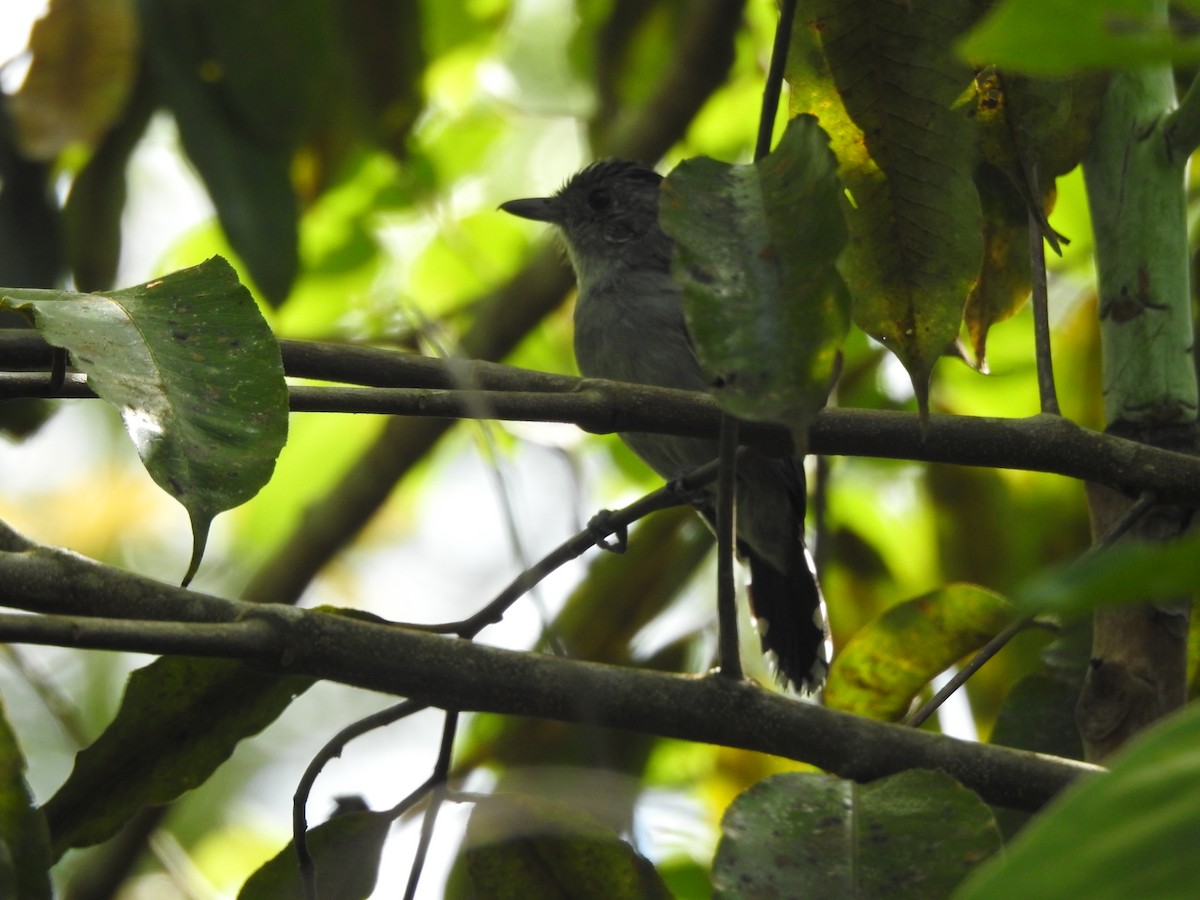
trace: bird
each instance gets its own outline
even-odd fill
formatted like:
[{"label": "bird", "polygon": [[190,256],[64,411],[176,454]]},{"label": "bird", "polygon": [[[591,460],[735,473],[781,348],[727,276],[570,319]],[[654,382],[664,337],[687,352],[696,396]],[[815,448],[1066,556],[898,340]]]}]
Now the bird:
[{"label": "bird", "polygon": [[[671,275],[673,241],[659,225],[658,208],[663,176],[644,165],[626,160],[604,160],[585,167],[552,196],[511,200],[499,206],[506,213],[556,226],[576,276],[577,296],[574,312],[574,351],[582,376],[694,391],[709,391],[711,386],[702,369],[685,317],[682,291]],[[812,559],[804,544],[806,485],[802,461],[793,457],[774,458],[747,449],[739,459],[737,485],[737,552],[750,568],[750,600],[764,652],[770,658],[778,680],[805,694],[818,690],[825,678],[828,654],[824,603]],[[716,440],[646,433],[620,433],[620,438],[661,477],[670,480],[719,456]],[[716,487],[711,486],[687,498],[711,527],[716,521]]]}]

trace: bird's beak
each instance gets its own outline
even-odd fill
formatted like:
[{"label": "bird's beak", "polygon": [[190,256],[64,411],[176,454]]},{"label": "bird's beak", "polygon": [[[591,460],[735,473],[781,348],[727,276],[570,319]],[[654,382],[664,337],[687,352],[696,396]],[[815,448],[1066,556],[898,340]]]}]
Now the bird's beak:
[{"label": "bird's beak", "polygon": [[531,220],[553,223],[560,223],[562,219],[561,204],[557,198],[539,198],[519,199],[508,201],[500,205],[499,209],[514,215]]}]

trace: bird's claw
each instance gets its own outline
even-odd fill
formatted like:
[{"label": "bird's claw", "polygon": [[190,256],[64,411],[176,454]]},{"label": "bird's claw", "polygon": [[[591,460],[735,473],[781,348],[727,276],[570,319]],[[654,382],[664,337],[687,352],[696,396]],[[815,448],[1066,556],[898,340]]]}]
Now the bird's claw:
[{"label": "bird's claw", "polygon": [[613,553],[624,553],[627,547],[628,530],[625,524],[612,525],[613,514],[612,510],[600,510],[588,523],[586,529],[593,538],[596,546]]}]

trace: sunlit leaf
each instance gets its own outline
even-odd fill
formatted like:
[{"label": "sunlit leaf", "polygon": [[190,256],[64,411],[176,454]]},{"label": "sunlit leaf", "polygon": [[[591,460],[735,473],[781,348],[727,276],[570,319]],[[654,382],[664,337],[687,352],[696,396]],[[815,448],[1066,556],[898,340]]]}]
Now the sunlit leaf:
[{"label": "sunlit leaf", "polygon": [[701,158],[684,162],[666,179],[659,210],[664,230],[675,239],[675,276],[683,283],[686,315],[700,361],[715,386],[715,396],[727,411],[746,418],[781,421],[800,434],[825,400],[833,377],[838,345],[848,325],[847,297],[835,264],[846,238],[840,203],[841,187],[835,176],[836,161],[828,148],[828,138],[811,115],[793,119],[774,153],[755,165],[735,166]]},{"label": "sunlit leaf", "polygon": [[51,861],[49,839],[45,816],[34,805],[32,793],[25,779],[26,761],[2,705],[0,705],[0,896],[33,900],[48,900],[52,895],[49,871]]},{"label": "sunlit leaf", "polygon": [[136,671],[130,676],[118,715],[99,738],[77,755],[71,776],[44,806],[55,857],[70,848],[95,844],[115,834],[128,819],[144,806],[166,803],[203,783],[231,754],[240,741],[261,731],[311,685],[312,679],[300,676],[281,677],[264,674],[235,662],[169,656]]},{"label": "sunlit leaf", "polygon": [[91,388],[119,409],[141,458],[155,481],[189,511],[195,544],[186,582],[200,562],[212,517],[251,498],[269,478],[287,433],[287,395],[278,346],[251,297],[224,259],[216,259],[139,286],[97,295],[41,290],[0,289],[0,307],[28,309],[47,341],[70,351],[74,364],[87,374]]},{"label": "sunlit leaf", "polygon": [[1069,897],[1109,900],[1144,897],[1168,900],[1191,898],[1200,880],[1200,856],[1195,851],[1195,837],[1200,831],[1200,805],[1195,802],[1200,786],[1200,705],[1191,705],[1142,734],[1109,761],[1109,772],[1076,783],[1045,810],[997,857],[979,869],[955,895],[956,900],[984,900],[1019,897],[1023,900],[1054,900]]},{"label": "sunlit leaf", "polygon": [[35,24],[30,37],[31,66],[19,92],[6,98],[23,152],[32,159],[52,160],[76,141],[92,147],[118,116],[132,88],[136,76],[140,51],[140,30],[133,0],[50,0],[46,15]]},{"label": "sunlit leaf", "polygon": [[760,900],[765,897],[848,897],[887,900],[946,896],[970,869],[1000,848],[1000,838],[990,811],[977,796],[944,774],[916,769],[863,785],[825,775],[789,772],[767,778],[741,794],[727,810],[713,869],[714,897],[724,900]]},{"label": "sunlit leaf", "polygon": [[969,288],[978,274],[982,250],[979,201],[971,179],[976,157],[975,141],[962,98],[971,92],[972,71],[949,53],[951,44],[971,21],[974,6],[967,0],[821,0],[799,7],[789,61],[792,111],[814,113],[829,134],[847,192],[845,210],[851,238],[839,266],[853,297],[854,322],[894,352],[908,370],[922,410],[927,407],[928,382],[936,360],[954,345]]},{"label": "sunlit leaf", "polygon": [[937,674],[996,635],[1015,618],[1015,610],[1003,597],[975,585],[953,584],[891,608],[858,631],[834,659],[824,697],[828,707],[893,721],[903,716],[918,692]]},{"label": "sunlit leaf", "polygon": [[[307,833],[306,843],[315,865],[317,889],[321,900],[365,900],[371,896],[376,883],[380,858],[394,817],[386,813],[367,811],[356,811],[335,816]],[[289,842],[279,853],[254,873],[245,883],[238,895],[239,900],[306,900],[294,844]]]}]

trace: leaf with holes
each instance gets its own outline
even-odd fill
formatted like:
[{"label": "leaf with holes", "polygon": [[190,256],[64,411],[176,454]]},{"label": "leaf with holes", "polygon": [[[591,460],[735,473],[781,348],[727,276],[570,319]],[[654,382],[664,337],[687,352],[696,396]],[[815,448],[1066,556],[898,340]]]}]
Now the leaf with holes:
[{"label": "leaf with holes", "polygon": [[249,500],[268,481],[286,438],[288,405],[279,346],[249,293],[226,260],[218,257],[143,285],[101,294],[78,294],[60,291],[0,288],[0,307],[28,312],[48,342],[69,351],[74,364],[87,374],[90,388],[119,409],[144,464],[155,481],[187,509],[193,529],[193,556],[183,583],[187,584],[200,562],[214,515]]}]

